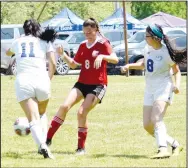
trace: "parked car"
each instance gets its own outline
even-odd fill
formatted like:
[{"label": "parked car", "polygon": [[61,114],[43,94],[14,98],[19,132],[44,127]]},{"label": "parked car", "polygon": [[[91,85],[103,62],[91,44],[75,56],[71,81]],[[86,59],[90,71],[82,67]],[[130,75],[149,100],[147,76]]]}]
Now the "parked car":
[{"label": "parked car", "polygon": [[65,40],[70,37],[70,32],[59,32],[57,33],[58,35],[57,39],[64,40]]},{"label": "parked car", "polygon": [[[73,58],[75,55],[81,42],[85,40],[85,37],[82,31],[77,31],[79,32],[70,32],[70,36],[66,39],[64,40],[68,42],[70,49],[71,57]],[[123,30],[101,30],[102,34],[107,38],[108,38],[111,43],[111,44],[113,47],[122,43],[124,43],[124,34]],[[130,34],[129,33],[127,34],[128,38],[130,38]]]},{"label": "parked car", "polygon": [[[144,40],[139,43],[135,43],[134,45],[130,45],[130,43],[128,43],[128,59],[130,63],[137,62],[137,61],[141,61],[142,58],[143,60],[143,50],[147,44],[145,40]],[[117,55],[122,61],[119,62],[117,66],[116,66],[109,64],[108,68],[108,72],[113,72],[113,74],[118,74],[120,73],[119,66],[121,66],[125,65],[125,61],[122,60],[125,60],[125,44],[122,44],[115,47],[114,46],[114,51]],[[171,33],[167,36],[169,37],[171,41],[176,40],[173,43],[175,44],[176,42],[176,46],[185,46],[186,44],[186,37],[184,33],[178,34],[172,34],[172,31],[170,31]],[[143,71],[135,70],[130,70],[131,74],[138,75],[143,75],[144,73]],[[183,67],[181,67],[181,71],[183,71]]]},{"label": "parked car", "polygon": [[1,73],[8,74],[14,74],[15,72],[15,66],[14,59],[15,58],[6,56],[6,51],[10,48],[13,41],[17,38],[21,36],[24,32],[22,26],[24,25],[20,24],[8,24],[6,25],[1,25]]},{"label": "parked car", "polygon": [[[14,55],[11,57],[6,56],[6,52],[11,46],[13,41],[18,38],[23,34],[24,34],[23,26],[22,24],[14,25],[16,24],[12,24],[10,25],[1,25],[1,73],[8,74],[6,75],[11,74],[15,75],[16,73],[16,60],[14,56]],[[69,68],[67,64],[56,54],[56,64],[57,62],[56,69],[56,74],[63,75],[67,74],[69,70]],[[54,42],[54,47],[58,44],[62,44],[64,47],[65,52],[69,55],[70,55],[70,51],[69,46],[67,42],[63,40],[56,39]],[[48,61],[47,63],[47,68],[48,66]]]},{"label": "parked car", "polygon": [[[143,42],[141,41],[145,40],[145,34],[146,30],[144,29],[139,31],[138,31],[132,36],[130,36],[132,37],[128,39],[128,43],[132,45],[133,44]],[[188,34],[186,32],[186,28],[172,28],[167,27],[163,28],[164,35],[165,33],[168,37],[169,36],[173,34],[180,34],[184,35]]]}]

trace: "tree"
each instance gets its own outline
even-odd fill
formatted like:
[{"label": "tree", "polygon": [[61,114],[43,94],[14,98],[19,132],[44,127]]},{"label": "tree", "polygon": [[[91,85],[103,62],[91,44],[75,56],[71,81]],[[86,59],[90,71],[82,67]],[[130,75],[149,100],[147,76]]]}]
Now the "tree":
[{"label": "tree", "polygon": [[[48,2],[41,16],[40,21],[41,22],[43,22],[49,19],[50,19],[60,12],[63,8],[67,7],[71,10],[82,19],[87,19],[88,17],[92,17],[96,18],[99,22],[103,20],[106,17],[112,14],[114,9],[114,5],[113,2],[62,2],[58,1],[60,2]],[[37,19],[45,3],[46,2],[2,2],[1,9],[1,24],[22,24],[25,20],[29,18],[33,18]]]},{"label": "tree", "polygon": [[166,2],[140,2],[136,1],[138,2],[132,2],[131,10],[133,15],[138,19],[143,19],[151,15],[160,11],[163,12],[176,16],[182,18],[186,19],[186,2],[173,2],[175,1],[169,2],[170,1]]}]

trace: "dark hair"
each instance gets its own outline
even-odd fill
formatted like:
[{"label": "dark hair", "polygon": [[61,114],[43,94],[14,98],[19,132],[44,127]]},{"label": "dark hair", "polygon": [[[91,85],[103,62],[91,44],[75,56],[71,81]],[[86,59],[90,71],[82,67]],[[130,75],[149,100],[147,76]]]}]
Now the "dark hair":
[{"label": "dark hair", "polygon": [[42,32],[39,38],[45,41],[50,42],[48,41],[54,42],[54,41],[57,37],[58,36],[56,31],[54,29],[50,29],[48,26],[45,30],[45,31]]},{"label": "dark hair", "polygon": [[43,32],[42,29],[39,23],[34,19],[28,19],[30,20],[26,20],[24,23],[23,27],[25,35],[34,35],[32,36],[37,37],[45,41],[49,42],[49,41],[53,42],[56,38],[57,36],[57,32],[53,29],[49,29],[49,27],[47,27]]},{"label": "dark hair", "polygon": [[41,27],[39,23],[35,20],[33,19],[28,19],[30,20],[26,20],[24,23],[23,27],[25,35],[32,35],[36,37],[39,37],[41,33]]},{"label": "dark hair", "polygon": [[153,26],[148,26],[146,29],[147,32],[152,36],[157,39],[162,40],[163,40],[168,50],[170,56],[173,61],[178,64],[182,63],[185,64],[187,63],[187,48],[186,48],[182,50],[177,50],[172,48],[169,40],[167,36],[164,34],[162,29],[160,25],[155,24],[154,26],[152,25]]}]

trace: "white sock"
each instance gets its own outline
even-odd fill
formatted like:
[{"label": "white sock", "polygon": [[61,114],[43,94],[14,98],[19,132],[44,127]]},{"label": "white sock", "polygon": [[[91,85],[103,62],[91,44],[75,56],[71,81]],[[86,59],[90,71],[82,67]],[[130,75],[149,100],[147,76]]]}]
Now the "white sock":
[{"label": "white sock", "polygon": [[167,142],[170,146],[175,147],[179,146],[178,140],[177,142],[174,138],[173,138],[167,134],[166,137]]},{"label": "white sock", "polygon": [[156,123],[155,126],[155,136],[157,143],[158,147],[167,147],[166,134],[166,127],[163,121],[160,121]]},{"label": "white sock", "polygon": [[48,121],[46,113],[42,114],[44,115],[40,115],[40,119],[42,127],[43,134],[46,141],[48,129]]},{"label": "white sock", "polygon": [[38,146],[39,148],[40,146],[40,145],[45,143],[45,140],[43,135],[42,130],[41,124],[39,120],[34,120],[29,123],[30,126],[30,130],[33,138]]}]

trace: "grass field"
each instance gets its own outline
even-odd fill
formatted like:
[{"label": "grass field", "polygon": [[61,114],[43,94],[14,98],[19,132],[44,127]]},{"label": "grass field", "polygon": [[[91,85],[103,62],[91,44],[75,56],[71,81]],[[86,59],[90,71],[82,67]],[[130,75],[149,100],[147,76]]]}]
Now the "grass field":
[{"label": "grass field", "polygon": [[[97,106],[89,115],[89,130],[86,145],[87,155],[83,156],[77,156],[74,154],[77,146],[77,115],[76,115],[79,104],[72,108],[69,112],[63,126],[58,131],[54,138],[51,148],[56,160],[43,159],[43,156],[37,154],[37,148],[33,140],[30,135],[26,137],[20,137],[15,134],[13,130],[13,124],[16,118],[24,115],[19,105],[16,101],[14,86],[15,77],[9,76],[1,76],[1,166],[4,167],[186,167],[186,82],[186,78],[182,76],[181,91],[180,95],[175,95],[173,104],[168,109],[165,119],[166,126],[169,134],[178,139],[180,143],[184,146],[184,149],[178,157],[172,157],[168,159],[151,160],[148,157],[156,153],[157,149],[155,139],[148,135],[144,130],[142,126],[142,111],[144,88],[144,77],[109,76],[109,83],[106,95],[103,100],[102,104]],[[52,83],[52,96],[47,110],[47,114],[50,121],[60,105],[64,100],[73,85],[76,81],[78,76],[73,75],[71,76],[54,76]]]}]

